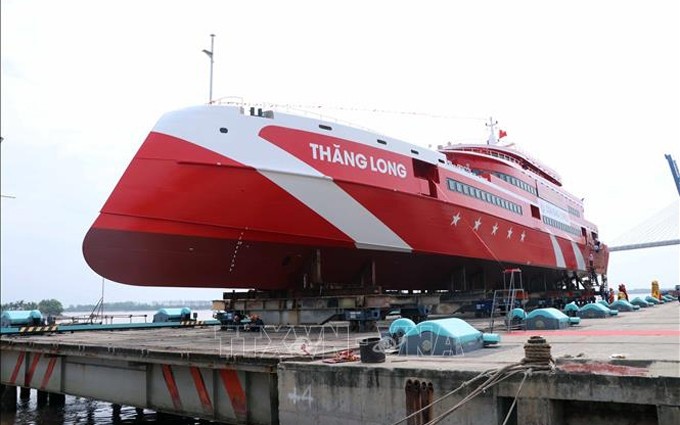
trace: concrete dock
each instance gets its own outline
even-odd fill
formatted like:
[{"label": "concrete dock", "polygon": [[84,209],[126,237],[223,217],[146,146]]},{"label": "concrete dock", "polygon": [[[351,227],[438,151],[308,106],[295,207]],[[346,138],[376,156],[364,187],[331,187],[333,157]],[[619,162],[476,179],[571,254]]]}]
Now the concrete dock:
[{"label": "concrete dock", "polygon": [[[388,354],[384,363],[332,362],[342,351],[353,350],[358,355],[358,341],[378,333],[353,333],[343,323],[319,327],[266,327],[263,332],[220,331],[218,327],[89,332],[0,337],[2,396],[4,409],[15,400],[18,386],[38,390],[38,396],[70,394],[167,413],[238,424],[423,424],[439,416],[445,424],[627,424],[680,424],[680,303],[673,302],[604,319],[584,319],[579,326],[561,330],[502,332],[500,345],[454,356],[403,356]],[[545,338],[555,363],[553,368],[521,366],[527,340],[536,334]],[[481,330],[489,321],[464,318]]]}]

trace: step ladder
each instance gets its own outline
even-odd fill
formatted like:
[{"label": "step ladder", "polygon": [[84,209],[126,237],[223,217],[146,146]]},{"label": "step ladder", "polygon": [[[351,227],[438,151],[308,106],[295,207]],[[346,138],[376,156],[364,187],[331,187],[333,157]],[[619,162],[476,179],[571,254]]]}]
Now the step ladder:
[{"label": "step ladder", "polygon": [[490,317],[489,332],[493,333],[496,317],[500,318],[502,309],[505,309],[505,327],[507,331],[515,329],[519,329],[524,326],[520,324],[513,324],[511,313],[516,306],[518,300],[522,306],[526,301],[526,298],[523,287],[521,269],[517,268],[507,269],[503,271],[503,280],[504,288],[495,290],[491,310]]}]

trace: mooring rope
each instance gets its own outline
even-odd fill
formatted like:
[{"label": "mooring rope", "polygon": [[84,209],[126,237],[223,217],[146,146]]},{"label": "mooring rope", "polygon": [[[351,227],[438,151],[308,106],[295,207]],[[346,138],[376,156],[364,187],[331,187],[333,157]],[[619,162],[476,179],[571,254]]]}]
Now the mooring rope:
[{"label": "mooring rope", "polygon": [[525,373],[512,404],[503,423],[506,423],[513,409],[525,381],[529,375],[535,372],[554,372],[555,364],[550,351],[550,346],[542,336],[532,336],[525,345],[525,357],[522,361],[508,365],[498,369],[492,369],[484,371],[470,380],[464,382],[458,387],[411,414],[391,424],[397,425],[414,417],[458,392],[485,377],[488,378],[456,404],[437,417],[423,425],[435,425],[463,406],[468,402],[503,381],[519,373]]}]

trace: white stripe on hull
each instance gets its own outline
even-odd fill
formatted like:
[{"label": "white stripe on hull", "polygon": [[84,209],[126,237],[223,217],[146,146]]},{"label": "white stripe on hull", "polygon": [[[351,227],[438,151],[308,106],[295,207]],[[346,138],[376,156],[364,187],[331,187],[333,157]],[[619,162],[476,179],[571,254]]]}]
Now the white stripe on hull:
[{"label": "white stripe on hull", "polygon": [[580,250],[575,242],[571,241],[570,241],[576,260],[577,264],[577,268],[580,270],[586,270],[586,266],[584,258],[581,251]]},{"label": "white stripe on hull", "polygon": [[[234,108],[197,107],[166,114],[155,127],[154,131],[182,139],[211,150],[235,161],[256,169],[264,176],[299,200],[353,240],[358,248],[406,252],[411,252],[412,248],[393,231],[372,213],[338,186],[331,179],[288,152],[257,136],[264,125],[275,124],[266,118],[244,117]],[[228,129],[227,134],[221,134],[218,130],[222,125]]]},{"label": "white stripe on hull", "polygon": [[265,171],[260,171],[260,173],[298,199],[355,241],[357,248],[407,252],[411,252],[411,247],[389,228],[362,205],[330,180],[309,178],[309,177]]},{"label": "white stripe on hull", "polygon": [[556,266],[562,268],[566,268],[566,263],[561,249],[557,240],[555,236],[551,234],[549,234],[549,235],[553,249],[556,260]]}]

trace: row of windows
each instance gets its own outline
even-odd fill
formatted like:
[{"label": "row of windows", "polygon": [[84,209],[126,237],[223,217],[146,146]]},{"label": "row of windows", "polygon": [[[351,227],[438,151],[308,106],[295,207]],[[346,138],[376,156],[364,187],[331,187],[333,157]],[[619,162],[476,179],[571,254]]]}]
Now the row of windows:
[{"label": "row of windows", "polygon": [[512,176],[499,172],[493,172],[491,173],[498,177],[511,184],[537,196],[537,191],[535,187],[530,185],[523,181]]},{"label": "row of windows", "polygon": [[546,224],[577,236],[581,236],[581,232],[576,228],[556,220],[549,217],[543,216],[543,222]]},{"label": "row of windows", "polygon": [[461,182],[456,181],[452,179],[447,179],[448,188],[453,191],[461,193],[484,201],[491,204],[501,207],[518,214],[522,215],[522,207],[519,205],[485,191]]},{"label": "row of windows", "polygon": [[573,215],[577,217],[580,217],[580,212],[572,207],[570,206],[568,206],[568,212]]}]

